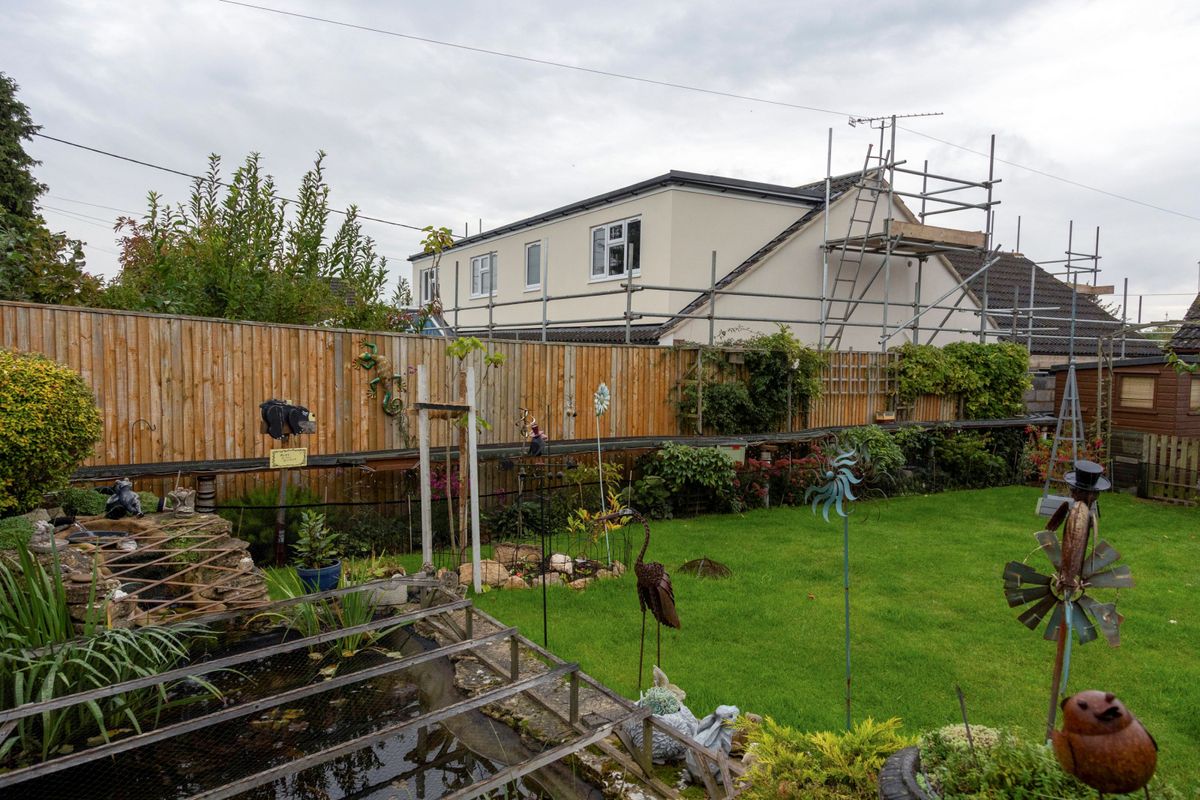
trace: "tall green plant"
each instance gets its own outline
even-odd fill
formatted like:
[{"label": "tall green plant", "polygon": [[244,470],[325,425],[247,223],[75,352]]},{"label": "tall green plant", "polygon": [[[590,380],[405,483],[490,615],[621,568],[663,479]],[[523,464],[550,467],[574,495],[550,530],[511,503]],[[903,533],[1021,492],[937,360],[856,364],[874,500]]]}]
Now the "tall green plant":
[{"label": "tall green plant", "polygon": [[895,369],[898,397],[910,401],[922,395],[959,395],[962,399],[966,417],[970,419],[996,419],[1016,417],[1024,414],[1023,396],[1030,386],[1028,352],[1021,346],[1010,341],[984,344],[974,342],[954,342],[941,348],[931,345],[904,344],[895,350],[899,356]]}]

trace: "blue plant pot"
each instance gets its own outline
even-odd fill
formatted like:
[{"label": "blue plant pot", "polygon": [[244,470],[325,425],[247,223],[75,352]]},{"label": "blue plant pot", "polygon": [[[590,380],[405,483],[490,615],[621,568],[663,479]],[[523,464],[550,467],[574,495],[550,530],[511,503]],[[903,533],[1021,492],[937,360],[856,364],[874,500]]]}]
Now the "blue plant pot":
[{"label": "blue plant pot", "polygon": [[296,567],[296,569],[301,585],[308,590],[314,592],[328,591],[337,588],[342,570],[342,564],[340,560],[328,566],[314,569]]}]

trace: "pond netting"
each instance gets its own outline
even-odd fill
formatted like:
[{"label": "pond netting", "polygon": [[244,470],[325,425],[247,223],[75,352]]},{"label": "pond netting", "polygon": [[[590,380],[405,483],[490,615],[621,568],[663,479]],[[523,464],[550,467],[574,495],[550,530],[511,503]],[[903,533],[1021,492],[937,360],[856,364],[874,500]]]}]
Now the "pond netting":
[{"label": "pond netting", "polygon": [[[12,741],[0,778],[0,797],[50,800],[87,798],[140,799],[294,798],[298,799],[472,797],[493,794],[514,798],[603,796],[574,754],[592,745],[636,772],[645,753],[624,754],[607,741],[615,734],[624,738],[629,725],[652,725],[645,712],[599,684],[443,588],[430,576],[409,576],[277,602],[255,616],[226,614],[207,620],[212,635],[203,653],[170,671],[0,711],[0,741]],[[47,727],[62,724],[72,711],[140,693],[144,695],[126,724],[107,722],[106,736],[61,738],[45,757],[35,749]],[[322,603],[336,611],[354,608],[346,598],[397,586],[403,583],[415,600],[332,625],[305,627],[305,613]],[[513,721],[529,722],[531,708],[539,735],[518,734]],[[146,691],[162,702],[145,704]]]}]

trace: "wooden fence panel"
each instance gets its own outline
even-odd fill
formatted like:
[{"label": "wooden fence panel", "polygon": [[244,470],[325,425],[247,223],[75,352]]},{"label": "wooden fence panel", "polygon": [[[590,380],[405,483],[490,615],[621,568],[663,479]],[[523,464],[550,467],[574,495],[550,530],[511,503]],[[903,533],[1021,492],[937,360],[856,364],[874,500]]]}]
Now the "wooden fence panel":
[{"label": "wooden fence panel", "polygon": [[[384,387],[370,395],[370,381],[397,374],[407,383],[419,364],[428,364],[433,399],[451,399],[454,368],[444,338],[204,319],[118,311],[0,302],[0,347],[41,352],[77,370],[94,390],[104,421],[104,433],[88,466],[265,457],[272,443],[259,430],[259,402],[276,397],[307,405],[317,417],[317,432],[301,441],[314,455],[399,449],[415,446],[415,418],[388,416],[382,410]],[[487,341],[487,352],[504,354],[506,365],[489,371],[480,386],[480,414],[493,425],[479,437],[482,443],[515,442],[519,408],[527,407],[554,440],[595,438],[599,423],[603,437],[668,436],[692,432],[693,422],[682,426],[678,412],[681,383],[695,372],[696,349],[618,345],[554,344]],[[795,403],[789,429],[867,424],[892,407],[892,354],[834,351],[823,371],[824,392],[806,409]],[[956,418],[954,399],[934,398],[918,406],[917,419],[932,421]],[[592,394],[603,380],[613,393],[609,412],[598,421],[592,407]],[[440,420],[432,426],[432,446],[454,445],[458,433]],[[357,361],[367,342],[375,345],[380,366],[368,371]],[[745,372],[736,364],[730,379]]]},{"label": "wooden fence panel", "polygon": [[1200,439],[1180,437],[1173,435],[1146,433],[1143,437],[1142,460],[1145,476],[1144,491],[1150,498],[1176,502],[1193,503],[1200,502]]}]

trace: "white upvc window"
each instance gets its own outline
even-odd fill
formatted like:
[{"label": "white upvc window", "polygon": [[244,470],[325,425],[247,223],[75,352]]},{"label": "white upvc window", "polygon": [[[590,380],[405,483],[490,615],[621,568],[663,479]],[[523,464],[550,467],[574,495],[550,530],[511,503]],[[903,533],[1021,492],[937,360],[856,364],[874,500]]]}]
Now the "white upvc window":
[{"label": "white upvc window", "polygon": [[538,290],[541,286],[542,254],[542,241],[537,241],[525,244],[525,291]]},{"label": "white upvc window", "polygon": [[429,268],[421,271],[420,276],[420,284],[419,301],[420,305],[425,306],[434,301],[438,296],[438,280],[436,268]]},{"label": "white upvc window", "polygon": [[606,280],[640,274],[640,240],[641,222],[640,218],[633,218],[608,223],[591,229],[591,257],[590,280],[595,281]]},{"label": "white upvc window", "polygon": [[496,277],[497,259],[495,251],[471,258],[471,298],[477,298],[496,294]]}]

